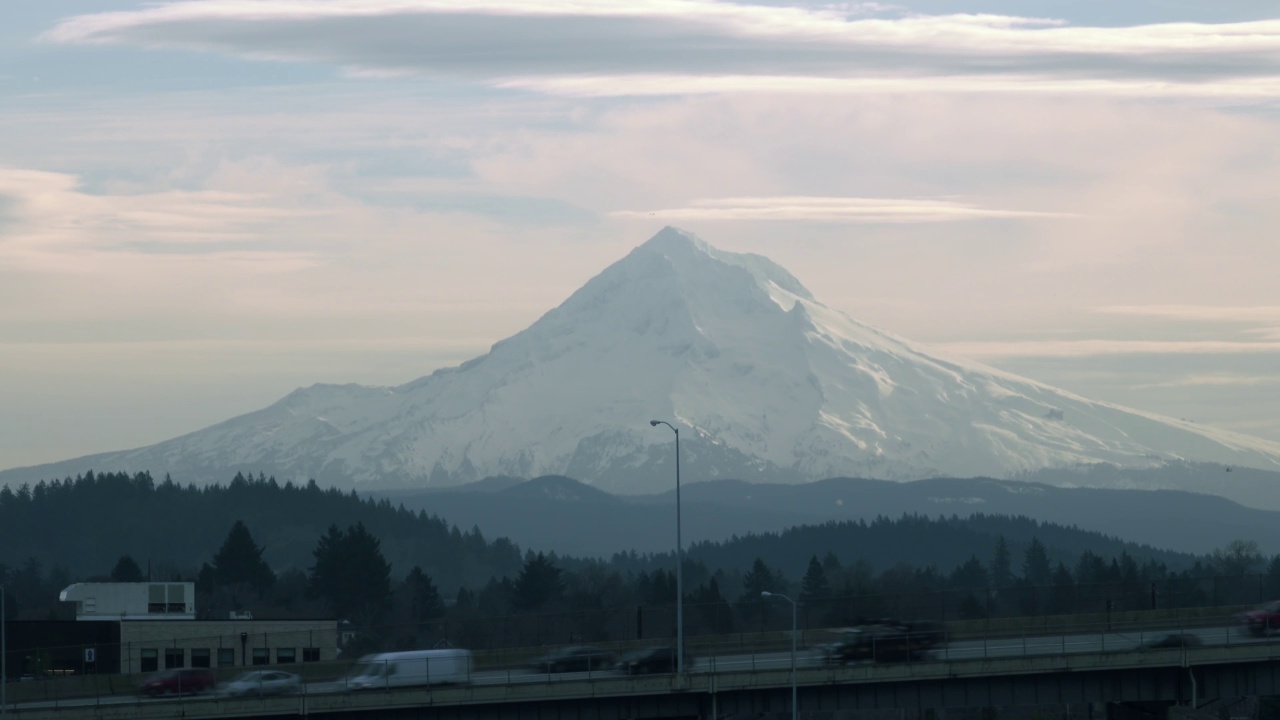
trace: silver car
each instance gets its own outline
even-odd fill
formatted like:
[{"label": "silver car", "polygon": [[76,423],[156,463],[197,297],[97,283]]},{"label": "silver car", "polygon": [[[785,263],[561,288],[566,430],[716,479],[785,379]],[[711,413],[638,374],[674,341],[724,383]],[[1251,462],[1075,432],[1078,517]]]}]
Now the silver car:
[{"label": "silver car", "polygon": [[295,694],[301,691],[302,684],[300,676],[295,674],[277,670],[260,670],[245,673],[221,688],[223,694],[234,696],[280,695]]}]

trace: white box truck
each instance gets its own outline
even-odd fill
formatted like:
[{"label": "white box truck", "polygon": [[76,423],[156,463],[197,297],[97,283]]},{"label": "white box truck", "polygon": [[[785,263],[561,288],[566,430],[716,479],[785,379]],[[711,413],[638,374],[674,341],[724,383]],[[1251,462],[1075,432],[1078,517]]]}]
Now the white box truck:
[{"label": "white box truck", "polygon": [[362,657],[347,678],[347,686],[351,689],[374,689],[398,687],[447,684],[466,684],[470,682],[473,666],[472,652],[465,649],[436,649],[375,654]]}]

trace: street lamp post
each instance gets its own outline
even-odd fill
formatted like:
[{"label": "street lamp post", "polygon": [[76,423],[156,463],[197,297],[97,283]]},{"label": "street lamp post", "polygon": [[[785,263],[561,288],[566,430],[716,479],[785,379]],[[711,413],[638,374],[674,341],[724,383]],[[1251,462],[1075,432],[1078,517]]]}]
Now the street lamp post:
[{"label": "street lamp post", "polygon": [[797,720],[798,716],[797,693],[797,682],[796,667],[798,626],[797,622],[798,612],[798,607],[796,602],[786,595],[762,591],[761,596],[765,598],[776,597],[784,599],[791,603],[793,610],[792,637],[791,662],[792,694],[792,720]]},{"label": "street lamp post", "polygon": [[6,588],[4,585],[0,585],[0,716],[7,716],[7,617],[5,601]]},{"label": "street lamp post", "polygon": [[684,670],[683,599],[682,568],[683,563],[681,529],[680,474],[679,429],[669,422],[658,420],[651,420],[650,424],[655,427],[661,424],[670,428],[675,433],[676,505],[677,516],[676,529],[677,551],[676,573],[677,593],[677,631],[676,664],[678,674],[683,676]]}]

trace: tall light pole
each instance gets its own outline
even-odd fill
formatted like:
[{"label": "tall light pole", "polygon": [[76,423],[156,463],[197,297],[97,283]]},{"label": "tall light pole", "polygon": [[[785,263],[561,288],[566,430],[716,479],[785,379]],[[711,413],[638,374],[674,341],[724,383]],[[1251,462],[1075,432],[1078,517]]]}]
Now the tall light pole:
[{"label": "tall light pole", "polygon": [[677,631],[676,664],[678,674],[683,675],[684,671],[683,597],[682,578],[682,567],[683,563],[681,529],[680,474],[679,429],[669,422],[658,420],[650,420],[651,426],[665,425],[671,429],[675,435],[676,505],[676,530],[677,552],[676,572],[677,594]]},{"label": "tall light pole", "polygon": [[6,589],[5,585],[0,585],[0,716],[7,716],[7,617],[5,599]]},{"label": "tall light pole", "polygon": [[762,590],[762,598],[778,597],[786,600],[792,604],[793,612],[792,635],[791,664],[792,690],[792,720],[798,720],[797,689],[796,662],[797,652],[796,647],[798,631],[797,619],[798,615],[797,603],[789,597],[785,595]]}]

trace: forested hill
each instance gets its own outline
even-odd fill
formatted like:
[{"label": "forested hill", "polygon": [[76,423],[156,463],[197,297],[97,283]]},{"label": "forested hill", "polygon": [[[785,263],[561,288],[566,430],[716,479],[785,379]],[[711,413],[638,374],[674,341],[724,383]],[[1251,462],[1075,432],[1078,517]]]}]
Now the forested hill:
[{"label": "forested hill", "polygon": [[[518,576],[526,555],[496,527],[461,531],[441,518],[336,490],[236,476],[227,486],[182,486],[168,479],[157,483],[147,474],[90,474],[77,478],[0,491],[0,566],[28,566],[32,557],[45,569],[62,568],[70,581],[105,575],[123,554],[156,571],[158,577],[191,577],[214,555],[236,521],[243,521],[264,551],[263,558],[276,573],[310,568],[317,542],[332,524],[344,528],[360,522],[379,542],[396,578],[418,565],[450,596],[460,587],[480,587],[493,578]],[[687,552],[707,572],[743,573],[759,558],[788,577],[799,578],[811,557],[830,554],[846,565],[862,561],[881,571],[900,563],[948,572],[972,558],[989,559],[998,537],[1007,540],[1015,566],[1032,537],[1044,544],[1051,561],[1072,565],[1085,550],[1106,559],[1126,555],[1141,564],[1152,561],[1176,571],[1192,567],[1197,557],[1125,542],[1102,534],[1020,518],[993,516],[934,518],[907,515],[897,518],[803,526],[784,531],[695,544]],[[625,553],[603,563],[612,571],[638,573],[671,566],[671,555]],[[598,563],[555,555],[555,548],[530,548],[549,553],[563,568],[574,569]]]},{"label": "forested hill", "polygon": [[[1108,558],[1127,555],[1139,564],[1157,563],[1177,572],[1194,566],[1197,556],[1131,543],[1095,532],[1018,517],[977,514],[965,517],[952,516],[931,518],[921,515],[906,515],[896,518],[879,517],[871,521],[848,521],[799,526],[780,532],[754,534],[718,542],[698,542],[687,549],[688,557],[712,569],[748,568],[756,557],[775,568],[802,569],[814,553],[821,556],[830,551],[845,565],[863,559],[879,571],[901,564],[917,567],[935,565],[945,573],[975,557],[986,562],[998,537],[1007,540],[1015,567],[1023,562],[1023,551],[1034,537],[1045,545],[1050,562],[1073,566],[1085,552]],[[622,569],[641,571],[670,566],[672,560],[669,554],[635,556],[621,553],[612,561]]]},{"label": "forested hill", "polygon": [[382,552],[398,574],[417,564],[428,569],[443,588],[483,584],[493,577],[517,574],[523,561],[519,548],[503,538],[489,541],[475,530],[464,532],[440,519],[394,506],[388,501],[364,500],[351,493],[319,488],[314,482],[300,486],[260,477],[251,481],[238,474],[228,485],[182,486],[169,479],[156,483],[147,472],[133,475],[88,473],[82,477],[11,490],[0,488],[0,563],[16,567],[34,556],[44,567],[64,567],[73,580],[107,573],[123,554],[168,575],[190,576],[216,552],[236,520],[243,520],[265,551],[263,557],[275,571],[309,568],[319,539],[331,524],[344,528],[359,522],[381,541]]}]

